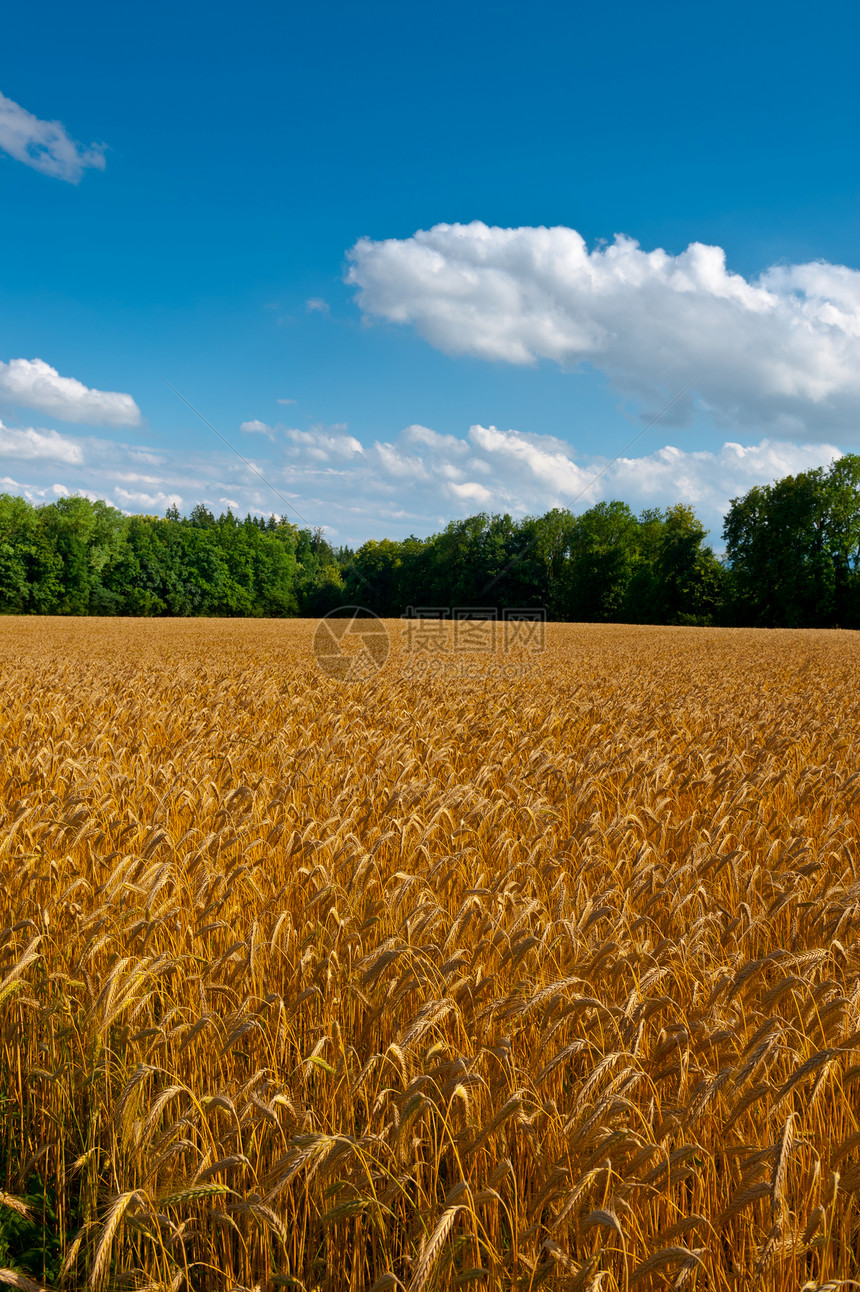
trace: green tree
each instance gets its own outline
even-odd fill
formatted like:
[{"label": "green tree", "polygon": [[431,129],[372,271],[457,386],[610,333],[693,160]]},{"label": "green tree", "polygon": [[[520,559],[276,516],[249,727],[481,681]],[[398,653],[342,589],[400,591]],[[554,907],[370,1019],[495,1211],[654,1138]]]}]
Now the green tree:
[{"label": "green tree", "polygon": [[109,568],[120,559],[126,539],[127,521],[119,511],[102,501],[93,502],[82,496],[63,497],[39,510],[40,527],[60,563],[59,586],[56,608],[60,613],[73,615],[114,613],[118,606],[109,586]]},{"label": "green tree", "polygon": [[578,517],[571,517],[567,535],[567,561],[559,576],[556,604],[566,619],[576,621],[617,621],[622,615],[636,559],[639,529],[635,516],[626,504],[616,501],[599,503]]},{"label": "green tree", "polygon": [[731,503],[724,526],[729,575],[731,613],[735,622],[766,626],[858,626],[860,619],[858,600],[858,556],[860,552],[860,457],[848,454],[831,465],[784,478],[771,485],[755,487]]},{"label": "green tree", "polygon": [[658,622],[673,624],[711,624],[721,602],[723,581],[722,567],[712,551],[703,545],[707,532],[690,507],[684,504],[677,504],[666,509],[658,543],[656,567]]},{"label": "green tree", "polygon": [[56,608],[61,589],[61,562],[40,524],[40,511],[22,498],[4,494],[0,498],[0,613],[11,614],[32,613],[50,613]]}]

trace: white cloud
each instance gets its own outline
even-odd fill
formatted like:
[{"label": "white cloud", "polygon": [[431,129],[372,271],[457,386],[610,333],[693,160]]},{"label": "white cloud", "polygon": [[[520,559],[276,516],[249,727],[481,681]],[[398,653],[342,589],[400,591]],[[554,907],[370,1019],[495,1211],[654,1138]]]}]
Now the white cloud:
[{"label": "white cloud", "polygon": [[329,462],[335,460],[348,459],[364,455],[364,450],[359,440],[353,436],[344,434],[345,424],[337,424],[327,430],[321,427],[315,427],[308,431],[285,428],[284,433],[290,444],[297,447],[301,453],[311,460],[317,462]]},{"label": "white cloud", "polygon": [[161,483],[159,477],[144,474],[132,471],[120,471],[114,471],[114,478],[124,483],[157,485]]},{"label": "white cloud", "polygon": [[79,444],[62,436],[54,430],[14,429],[4,426],[0,421],[0,453],[10,457],[31,461],[45,461],[75,465],[83,462],[83,452]]},{"label": "white cloud", "polygon": [[276,402],[280,405],[296,405],[298,401],[294,399],[284,398],[278,398]]},{"label": "white cloud", "polygon": [[88,388],[75,378],[60,376],[56,369],[40,359],[12,359],[8,364],[0,361],[0,399],[20,407],[32,408],[66,421],[117,426],[137,426],[142,422],[140,411],[131,395]]},{"label": "white cloud", "polygon": [[160,490],[153,492],[137,491],[116,487],[113,491],[113,496],[119,509],[131,512],[139,512],[141,508],[145,508],[147,513],[158,512],[163,512],[172,505],[180,506],[183,498],[177,493],[166,493]]},{"label": "white cloud", "polygon": [[364,450],[359,440],[344,433],[348,428],[348,423],[337,423],[328,427],[314,426],[308,431],[287,427],[281,424],[269,425],[257,419],[240,424],[241,432],[263,434],[273,441],[280,436],[290,447],[288,454],[295,458],[296,452],[316,462],[327,462],[334,459],[347,458],[363,454]]},{"label": "white cloud", "polygon": [[274,428],[269,426],[258,419],[253,419],[240,423],[240,432],[247,434],[263,434],[273,441],[275,437]]},{"label": "white cloud", "polygon": [[472,505],[482,508],[493,502],[493,492],[476,482],[470,481],[461,483],[452,481],[449,485],[449,490],[455,497]]},{"label": "white cloud", "polygon": [[94,144],[85,147],[72,140],[63,125],[57,121],[43,121],[0,93],[0,148],[12,157],[45,174],[76,184],[86,168],[105,169],[104,144]]},{"label": "white cloud", "polygon": [[376,441],[359,452],[334,451],[330,431],[286,432],[288,447],[283,459],[265,464],[265,475],[299,506],[310,522],[332,524],[345,541],[432,532],[453,516],[463,516],[482,510],[522,515],[543,513],[555,506],[579,511],[602,500],[623,499],[635,510],[688,501],[711,532],[711,541],[719,544],[723,517],[731,500],[755,485],[827,463],[841,454],[836,446],[818,443],[799,444],[767,439],[748,445],[729,441],[716,451],[688,451],[668,443],[650,454],[616,460],[577,454],[571,445],[555,437],[474,425],[465,437],[445,435],[415,424],[391,441]]},{"label": "white cloud", "polygon": [[135,463],[152,467],[162,466],[165,462],[165,458],[163,454],[154,453],[150,450],[137,445],[123,445],[123,450],[128,453],[129,459]]},{"label": "white cloud", "polygon": [[723,249],[694,242],[680,255],[645,250],[625,236],[589,251],[582,237],[571,228],[498,228],[476,223],[440,225],[405,239],[359,240],[351,251],[347,280],[357,288],[357,300],[366,316],[414,326],[431,344],[443,351],[521,365],[545,358],[568,368],[587,363],[610,376],[621,390],[657,408],[691,381],[698,406],[720,426],[791,438],[860,437],[860,271],[824,262],[772,267],[752,280],[727,270]]},{"label": "white cloud", "polygon": [[240,516],[248,512],[283,515],[299,525],[322,525],[340,542],[358,544],[368,539],[434,533],[450,519],[481,511],[540,515],[555,506],[580,511],[602,500],[621,499],[635,510],[688,501],[711,532],[710,541],[719,547],[722,521],[730,500],[758,484],[827,463],[840,454],[835,446],[764,439],[751,443],[728,441],[715,451],[688,451],[668,442],[651,453],[610,462],[607,458],[578,454],[568,442],[549,436],[476,424],[463,436],[440,433],[416,423],[392,438],[362,446],[356,438],[335,427],[273,428],[276,438],[254,462],[270,487],[243,462],[222,450],[193,453],[166,448],[157,455],[142,451],[139,445],[86,436],[74,439],[51,430],[0,428],[0,455],[26,462],[28,481],[0,480],[0,488],[23,494],[34,502],[49,501],[64,491],[102,499],[127,512],[161,513],[174,504],[187,511],[200,501],[217,514],[227,506]]},{"label": "white cloud", "polygon": [[[506,506],[514,512],[547,510],[554,505],[578,510],[603,500],[621,499],[634,509],[688,502],[712,529],[712,541],[718,538],[730,500],[753,486],[826,464],[842,455],[836,445],[798,444],[765,439],[750,446],[728,441],[717,451],[685,451],[669,444],[647,455],[608,461],[597,456],[577,462],[570,446],[551,437],[473,426],[468,434],[473,444],[485,453]],[[506,509],[499,506],[498,495],[493,509]]]},{"label": "white cloud", "polygon": [[315,312],[326,314],[330,314],[330,305],[322,298],[316,296],[305,301],[306,310],[310,313]]}]

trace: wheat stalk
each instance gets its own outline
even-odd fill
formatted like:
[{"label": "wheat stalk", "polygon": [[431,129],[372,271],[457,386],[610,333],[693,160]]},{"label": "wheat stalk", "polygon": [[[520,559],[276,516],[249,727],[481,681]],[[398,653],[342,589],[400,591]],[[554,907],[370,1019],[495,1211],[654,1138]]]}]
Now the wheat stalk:
[{"label": "wheat stalk", "polygon": [[464,1204],[455,1204],[444,1211],[431,1234],[408,1287],[408,1292],[421,1292],[430,1275],[459,1212],[464,1209]]},{"label": "wheat stalk", "polygon": [[274,1270],[293,1287],[416,1284],[449,1292],[469,1279],[495,1285],[635,1286],[702,1281],[791,1292],[814,1270],[822,1284],[851,1278],[859,1168],[856,1123],[860,986],[860,706],[855,683],[860,651],[853,635],[553,625],[535,667],[508,676],[504,656],[479,658],[457,675],[418,678],[397,642],[384,674],[340,684],[315,670],[309,623],[0,620],[0,763],[0,1051],[5,1212],[12,1224],[40,1224],[30,1181],[51,1179],[57,1218],[65,1280],[96,1288],[116,1274],[155,1289],[184,1278],[205,1292],[264,1286]]}]

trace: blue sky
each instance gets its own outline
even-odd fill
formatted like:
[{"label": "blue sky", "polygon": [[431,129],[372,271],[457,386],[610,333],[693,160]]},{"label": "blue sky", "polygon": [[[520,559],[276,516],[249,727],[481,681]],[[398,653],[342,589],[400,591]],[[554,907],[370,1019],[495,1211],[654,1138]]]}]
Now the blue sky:
[{"label": "blue sky", "polygon": [[[856,6],[680,5],[475,4],[468,0],[419,8],[402,4],[42,6],[7,13],[0,62],[0,213],[5,251],[0,277],[0,487],[41,500],[79,489],[130,511],[160,512],[172,502],[277,512],[329,529],[336,542],[431,531],[450,518],[480,509],[533,512],[615,496],[640,506],[692,500],[717,539],[726,499],[759,481],[825,461],[860,442],[860,268],[855,60],[859,21]],[[173,384],[277,489],[271,492],[168,388]],[[691,390],[590,487],[589,482],[689,380]]]}]

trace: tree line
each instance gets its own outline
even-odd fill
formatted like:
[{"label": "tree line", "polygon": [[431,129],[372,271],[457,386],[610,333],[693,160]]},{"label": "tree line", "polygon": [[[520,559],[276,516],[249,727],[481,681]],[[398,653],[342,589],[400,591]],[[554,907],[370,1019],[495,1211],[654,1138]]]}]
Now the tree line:
[{"label": "tree line", "polygon": [[360,605],[386,618],[427,609],[541,607],[558,620],[703,625],[860,627],[860,455],[847,455],[831,465],[754,488],[732,502],[724,524],[725,555],[720,560],[705,542],[707,532],[692,508],[684,503],[635,515],[623,501],[603,502],[578,515],[559,509],[524,519],[485,513],[453,522],[429,538],[370,540],[356,550],[331,545],[321,530],[303,529],[275,516],[237,518],[230,510],[217,517],[201,504],[184,517],[173,507],[165,517],[125,515],[104,502],[73,495],[38,507],[17,496],[0,495],[0,612],[10,614],[274,617],[323,614],[345,604]]}]

